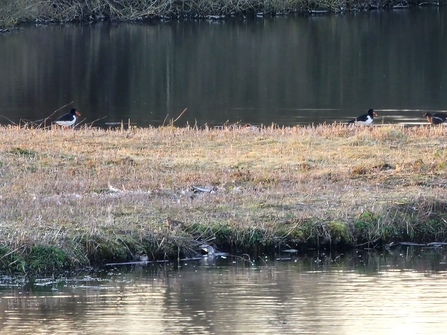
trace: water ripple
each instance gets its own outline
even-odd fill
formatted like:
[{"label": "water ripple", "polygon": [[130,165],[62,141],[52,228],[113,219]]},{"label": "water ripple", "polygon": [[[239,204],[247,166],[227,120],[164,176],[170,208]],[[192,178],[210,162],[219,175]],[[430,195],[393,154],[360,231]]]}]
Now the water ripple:
[{"label": "water ripple", "polygon": [[[139,267],[128,273],[107,275],[100,279],[70,279],[63,285],[59,282],[53,284],[19,288],[12,286],[0,292],[1,317],[0,334],[139,334],[143,333],[184,334],[329,334],[337,335],[362,334],[444,334],[447,327],[447,273],[439,254],[397,253],[392,257],[381,255],[359,255],[355,253],[338,259],[339,263],[332,263],[320,255],[321,263],[309,257],[295,257],[291,262],[265,262],[257,266],[227,262],[213,266],[201,267],[194,264],[186,265],[177,270],[170,267],[155,271]],[[356,257],[364,259],[365,266],[354,262]],[[430,270],[436,266],[444,266],[440,271]]]}]

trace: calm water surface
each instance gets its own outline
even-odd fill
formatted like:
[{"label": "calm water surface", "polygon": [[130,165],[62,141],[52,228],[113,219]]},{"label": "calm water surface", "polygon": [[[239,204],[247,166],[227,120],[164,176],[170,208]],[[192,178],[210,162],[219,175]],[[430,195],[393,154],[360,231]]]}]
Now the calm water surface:
[{"label": "calm water surface", "polygon": [[439,250],[417,250],[404,248],[381,254],[360,252],[354,252],[344,255],[293,256],[280,261],[276,258],[259,260],[254,264],[229,258],[192,263],[182,262],[181,267],[170,265],[154,265],[110,268],[98,276],[67,279],[58,281],[44,280],[31,285],[5,284],[0,292],[1,323],[0,334],[300,334],[445,334],[447,327],[447,274],[446,253]]},{"label": "calm water surface", "polygon": [[175,124],[221,124],[225,121],[288,125],[343,121],[373,108],[381,115],[376,123],[418,124],[424,122],[422,115],[424,110],[442,110],[447,108],[447,8],[428,8],[385,12],[377,11],[353,14],[309,17],[281,17],[270,19],[186,22],[166,22],[154,24],[110,24],[34,26],[0,36],[0,114],[2,123],[17,122],[21,119],[34,120],[49,116],[56,109],[73,101],[63,112],[74,106],[82,112],[84,122],[100,125],[129,120],[140,126],[159,125],[176,117],[187,107],[187,111]]}]

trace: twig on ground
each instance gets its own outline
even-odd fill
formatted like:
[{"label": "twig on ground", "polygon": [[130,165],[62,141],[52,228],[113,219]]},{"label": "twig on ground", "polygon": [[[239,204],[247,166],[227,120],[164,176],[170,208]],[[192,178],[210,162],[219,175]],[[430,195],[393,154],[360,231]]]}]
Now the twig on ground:
[{"label": "twig on ground", "polygon": [[176,121],[180,119],[180,118],[187,110],[187,108],[185,108],[179,115],[176,119],[172,121],[172,124],[176,122]]},{"label": "twig on ground", "polygon": [[0,115],[0,117],[2,117],[7,120],[11,123],[15,125],[17,124],[10,119],[2,115]]},{"label": "twig on ground", "polygon": [[94,123],[103,119],[107,118],[107,116],[103,116],[103,117],[97,119],[89,123],[87,123],[87,126],[92,127]]}]

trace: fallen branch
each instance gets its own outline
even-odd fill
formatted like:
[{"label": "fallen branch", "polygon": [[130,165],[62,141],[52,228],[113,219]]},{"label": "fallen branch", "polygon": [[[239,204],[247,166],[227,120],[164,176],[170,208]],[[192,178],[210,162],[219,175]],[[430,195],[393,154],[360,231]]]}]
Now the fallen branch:
[{"label": "fallen branch", "polygon": [[2,117],[7,120],[11,123],[15,125],[17,124],[10,119],[2,115],[0,115],[0,117]]},{"label": "fallen branch", "polygon": [[179,115],[176,119],[172,121],[172,124],[176,122],[176,121],[180,119],[180,118],[187,110],[187,108],[185,108]]},{"label": "fallen branch", "polygon": [[103,116],[103,117],[97,119],[93,121],[86,125],[89,127],[92,127],[94,123],[103,119],[107,118],[107,116]]}]

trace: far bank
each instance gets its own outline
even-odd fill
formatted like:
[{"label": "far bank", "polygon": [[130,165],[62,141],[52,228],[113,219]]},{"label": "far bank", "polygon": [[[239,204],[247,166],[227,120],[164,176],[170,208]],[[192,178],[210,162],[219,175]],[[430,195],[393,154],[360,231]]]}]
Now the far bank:
[{"label": "far bank", "polygon": [[293,14],[314,15],[320,15],[328,13],[338,13],[369,10],[399,10],[416,6],[439,6],[444,5],[446,1],[416,1],[412,0],[406,1],[390,0],[366,1],[356,0],[352,1],[342,0],[329,1],[321,0],[294,0],[290,1],[280,0],[261,1],[257,0],[245,1],[167,1],[161,0],[153,2],[148,0],[140,1],[118,2],[109,0],[89,1],[47,1],[25,0],[5,0],[0,5],[0,26],[9,27],[28,22],[46,23],[63,22],[91,22],[108,20],[113,21],[143,21],[185,19],[208,19],[217,20],[234,17],[268,17]]}]

